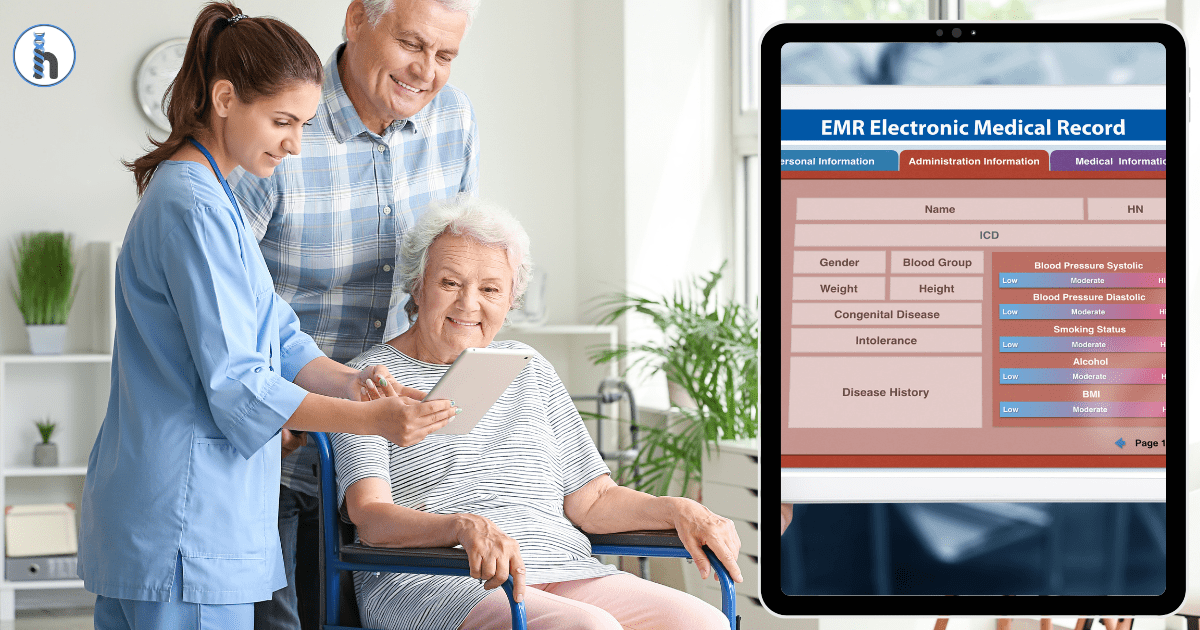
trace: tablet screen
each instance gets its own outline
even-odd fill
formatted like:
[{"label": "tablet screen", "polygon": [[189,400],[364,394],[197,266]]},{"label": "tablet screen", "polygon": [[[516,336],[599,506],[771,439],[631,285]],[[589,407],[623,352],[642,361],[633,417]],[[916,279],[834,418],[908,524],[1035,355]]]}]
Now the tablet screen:
[{"label": "tablet screen", "polygon": [[[783,502],[1164,502],[1167,497],[1167,439],[1183,445],[1183,413],[1167,417],[1168,356],[1174,379],[1182,375],[1181,325],[1167,336],[1167,270],[1182,272],[1183,195],[1170,195],[1167,177],[1183,136],[1181,120],[1168,121],[1168,75],[1183,73],[1150,31],[1110,31],[1073,41],[1043,41],[1031,24],[1010,39],[994,25],[944,24],[929,23],[916,41],[835,41],[839,25],[778,26],[763,42],[780,64],[764,71],[764,86],[778,71],[778,94],[763,92],[763,111],[775,106],[779,117],[762,128],[764,164],[771,164],[767,138],[777,138],[781,168],[775,186],[780,205],[764,193],[764,226],[778,220],[780,420],[780,497]],[[1175,272],[1171,295],[1181,297],[1183,275]]]}]

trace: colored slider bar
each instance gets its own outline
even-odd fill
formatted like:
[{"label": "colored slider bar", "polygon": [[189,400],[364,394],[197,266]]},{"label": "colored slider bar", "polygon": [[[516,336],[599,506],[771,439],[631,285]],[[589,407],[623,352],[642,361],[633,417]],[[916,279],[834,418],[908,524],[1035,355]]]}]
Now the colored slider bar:
[{"label": "colored slider bar", "polygon": [[1165,304],[1000,304],[999,309],[999,319],[1004,320],[1092,319],[1134,320],[1139,319],[1165,319]]},{"label": "colored slider bar", "polygon": [[1139,368],[1071,369],[1067,368],[999,368],[999,383],[1004,384],[1082,384],[1086,385],[1165,384],[1165,369]]},{"label": "colored slider bar", "polygon": [[1031,337],[1001,336],[999,340],[999,349],[1001,353],[1016,352],[1122,352],[1166,352],[1165,337]]},{"label": "colored slider bar", "polygon": [[1165,273],[999,273],[999,284],[1000,288],[1067,288],[1090,289],[1123,288],[1165,288]]},{"label": "colored slider bar", "polygon": [[1051,417],[1068,418],[1077,417],[1124,418],[1154,418],[1166,416],[1164,402],[1131,401],[1127,402],[1106,402],[1092,401],[1082,402],[1060,401],[1013,401],[999,403],[1000,416],[1016,418]]}]

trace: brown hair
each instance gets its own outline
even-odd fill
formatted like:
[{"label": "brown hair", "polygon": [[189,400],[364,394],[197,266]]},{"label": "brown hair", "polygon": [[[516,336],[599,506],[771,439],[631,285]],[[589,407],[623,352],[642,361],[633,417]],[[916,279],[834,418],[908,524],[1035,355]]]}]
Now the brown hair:
[{"label": "brown hair", "polygon": [[212,84],[221,79],[230,81],[238,99],[245,103],[264,97],[271,97],[299,82],[322,85],[322,63],[309,43],[293,28],[278,20],[262,17],[240,17],[241,10],[229,2],[211,2],[202,8],[194,24],[185,52],[181,69],[168,90],[169,102],[164,106],[172,128],[169,137],[162,142],[149,138],[155,148],[136,160],[122,163],[134,173],[139,196],[145,191],[158,165],[176,152],[198,131],[208,129]]}]

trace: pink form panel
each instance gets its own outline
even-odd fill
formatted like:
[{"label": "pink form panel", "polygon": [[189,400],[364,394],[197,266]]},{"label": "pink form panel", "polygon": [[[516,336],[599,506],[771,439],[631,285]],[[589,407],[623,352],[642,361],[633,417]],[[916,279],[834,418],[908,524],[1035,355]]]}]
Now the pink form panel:
[{"label": "pink form panel", "polygon": [[[876,328],[794,328],[791,335],[791,349],[793,353],[834,353],[838,354],[861,353],[982,353],[983,336],[981,328]],[[979,370],[971,376],[979,381]]]},{"label": "pink form panel", "polygon": [[[832,235],[825,231],[808,240],[799,236],[817,226],[796,223],[797,198],[805,197],[897,198],[927,196],[977,198],[983,196],[1004,197],[1018,193],[1023,197],[1038,197],[1143,199],[1166,196],[1164,180],[1021,180],[1018,187],[1006,180],[830,180],[782,180],[781,185],[782,247],[786,253],[797,241],[824,250],[839,248],[854,250],[864,247],[922,247],[920,229],[955,226],[924,225],[905,234],[917,242],[902,246],[891,238],[872,244],[862,243],[852,229],[838,233],[840,242],[821,241]],[[814,428],[788,431],[789,416],[781,419],[783,454],[883,454],[908,453],[949,454],[1107,454],[1114,448],[1111,443],[1119,437],[1131,439],[1128,427],[1099,427],[1086,431],[1068,427],[994,428],[987,426],[975,431],[946,431],[940,428]],[[1161,225],[1152,226],[1156,231],[1130,232],[1131,224],[1104,233],[1121,241],[1116,247],[1147,246],[1161,248],[1166,234]],[[997,243],[978,240],[978,226],[959,226],[966,231],[950,244],[926,245],[963,249],[1023,246],[1004,237]],[[793,361],[802,357],[787,357],[781,367],[785,404],[792,417],[809,413],[807,407],[794,405],[799,398],[787,390],[797,374],[814,371],[793,369]],[[784,316],[780,323],[785,337],[791,333],[792,304],[787,294],[792,264],[785,255],[782,292]],[[985,382],[990,387],[992,373],[984,374],[978,365],[962,371],[976,374],[982,388]],[[976,417],[991,418],[990,395],[977,405]],[[1162,438],[1163,429],[1145,429],[1135,437]],[[842,358],[822,354],[816,372],[824,371],[825,361]],[[876,356],[850,357],[867,363],[882,360]],[[904,226],[901,222],[875,228],[889,231]],[[988,222],[989,226],[1006,227],[1006,221]],[[1062,248],[1065,244],[1057,241],[1049,247]],[[1129,235],[1150,243],[1133,242]],[[929,357],[940,362],[946,357]],[[1083,243],[1077,236],[1071,243]],[[890,308],[892,304],[875,305]],[[1096,235],[1089,231],[1082,236]]]},{"label": "pink form panel", "polygon": [[1083,220],[1083,198],[962,198],[929,196],[916,198],[797,198],[797,221],[865,220],[874,221],[916,220],[923,221],[969,221],[992,220],[1047,221]]},{"label": "pink form panel", "polygon": [[872,303],[830,302],[809,303],[794,303],[792,309],[792,325],[851,326],[876,325],[880,324],[911,326],[982,325],[982,303],[947,303],[889,302],[885,304]]},{"label": "pink form panel", "polygon": [[[982,384],[978,377],[983,365],[981,357],[792,357],[791,362],[791,393],[788,426],[792,428],[980,428],[982,420],[978,411],[982,403]],[[861,395],[868,392],[881,395]]]},{"label": "pink form panel", "polygon": [[1164,221],[1168,218],[1165,198],[1088,198],[1088,219],[1092,220],[1141,221],[1153,220]]},{"label": "pink form panel", "polygon": [[1166,237],[1166,224],[1137,224],[1129,225],[1107,224],[983,224],[959,225],[871,224],[845,224],[799,225],[795,230],[795,246],[800,247],[892,247],[899,246],[922,247],[1029,247],[1060,248],[1080,243],[1095,248],[1118,247],[1162,247]]},{"label": "pink form panel", "polygon": [[886,273],[886,257],[885,252],[879,251],[796,251],[795,256],[794,273],[801,274],[859,274]]}]

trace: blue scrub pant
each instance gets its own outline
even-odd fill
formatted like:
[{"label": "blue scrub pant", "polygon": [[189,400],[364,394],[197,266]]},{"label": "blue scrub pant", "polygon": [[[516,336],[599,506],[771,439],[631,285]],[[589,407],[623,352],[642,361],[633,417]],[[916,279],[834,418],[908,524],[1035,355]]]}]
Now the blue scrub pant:
[{"label": "blue scrub pant", "polygon": [[94,617],[95,630],[253,630],[254,607],[252,603],[220,605],[182,602],[182,567],[181,558],[177,558],[170,602],[166,602],[119,599],[97,596]]}]

